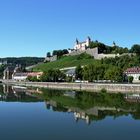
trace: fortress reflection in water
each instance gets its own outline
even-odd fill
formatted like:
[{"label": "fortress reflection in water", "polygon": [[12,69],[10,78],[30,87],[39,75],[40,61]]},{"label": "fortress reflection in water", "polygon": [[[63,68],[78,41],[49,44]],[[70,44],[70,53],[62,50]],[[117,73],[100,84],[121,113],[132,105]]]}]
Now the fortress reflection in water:
[{"label": "fortress reflection in water", "polygon": [[51,110],[59,112],[72,113],[74,118],[76,122],[80,122],[78,121],[83,120],[88,124],[89,124],[93,121],[98,121],[103,119],[107,116],[113,116],[114,118],[119,116],[126,115],[132,115],[134,119],[136,118],[140,119],[139,105],[140,99],[140,94],[122,94],[96,93],[88,93],[84,92],[68,91],[64,91],[52,90],[36,88],[30,88],[17,86],[1,85],[0,88],[1,93],[0,96],[0,100],[3,101],[9,101],[14,102],[12,101],[25,102],[38,102],[42,101],[43,103],[45,100],[46,109]]}]

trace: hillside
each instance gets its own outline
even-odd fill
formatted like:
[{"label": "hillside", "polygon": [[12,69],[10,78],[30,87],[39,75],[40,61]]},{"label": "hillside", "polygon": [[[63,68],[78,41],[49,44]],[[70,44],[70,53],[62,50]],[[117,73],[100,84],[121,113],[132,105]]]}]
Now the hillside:
[{"label": "hillside", "polygon": [[72,56],[65,56],[58,60],[53,62],[43,63],[45,64],[40,64],[32,70],[37,71],[46,71],[50,69],[59,69],[63,68],[68,67],[78,66],[79,64],[82,65],[92,64],[90,63],[95,64],[100,63],[100,61],[98,60],[94,60],[90,55],[84,54],[80,54],[82,55]]},{"label": "hillside", "polygon": [[7,61],[7,64],[10,65],[15,66],[17,64],[21,64],[23,66],[28,66],[35,65],[36,64],[44,61],[44,58],[42,57],[8,57],[6,58],[0,58],[0,62],[1,62]]},{"label": "hillside", "polygon": [[[95,71],[99,72],[99,70],[103,69],[104,66],[105,72],[103,75],[106,73],[107,77],[111,75],[115,75],[113,73],[117,71],[122,71],[119,73],[121,73],[128,68],[133,67],[140,67],[140,45],[133,45],[131,49],[129,51],[128,49],[128,54],[126,50],[120,47],[116,46],[112,47],[108,47],[109,50],[113,50],[115,49],[114,54],[118,53],[118,50],[121,50],[119,54],[123,54],[124,53],[125,55],[116,56],[115,58],[105,58],[100,60],[94,59],[93,58],[93,57],[85,53],[79,55],[73,56],[58,56],[59,59],[57,61],[44,63],[38,65],[34,68],[32,69],[35,71],[47,71],[50,69],[58,69],[70,67],[78,66],[79,64],[83,66],[90,64],[95,68],[92,69],[96,68]],[[100,49],[100,51],[103,52],[106,50],[103,46],[101,44]],[[106,72],[106,71],[108,70],[108,72]],[[112,74],[107,74],[110,73]],[[91,69],[90,67],[89,69]],[[109,77],[108,79],[110,79]],[[111,53],[112,51],[110,52]]]}]

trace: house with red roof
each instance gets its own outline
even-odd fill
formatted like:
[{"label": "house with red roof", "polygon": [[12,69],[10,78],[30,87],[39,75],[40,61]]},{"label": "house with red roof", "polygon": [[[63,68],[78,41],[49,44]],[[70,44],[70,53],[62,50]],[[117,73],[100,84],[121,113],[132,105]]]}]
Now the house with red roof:
[{"label": "house with red roof", "polygon": [[127,77],[132,76],[133,78],[133,83],[137,83],[140,82],[139,78],[140,80],[140,67],[131,67],[133,68],[128,68],[128,69],[124,71],[125,76]]}]

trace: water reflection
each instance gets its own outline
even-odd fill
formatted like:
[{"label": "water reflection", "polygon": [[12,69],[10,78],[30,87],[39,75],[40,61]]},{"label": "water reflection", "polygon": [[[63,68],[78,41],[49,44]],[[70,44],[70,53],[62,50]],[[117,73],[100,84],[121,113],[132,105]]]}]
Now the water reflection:
[{"label": "water reflection", "polygon": [[52,94],[50,92],[44,94],[44,97],[46,101],[46,105],[47,109],[51,109],[51,106],[54,111],[58,111],[69,112],[74,114],[75,121],[77,122],[80,120],[85,120],[86,123],[90,125],[91,121],[96,121],[104,119],[108,116],[112,116],[115,118],[114,119],[118,117],[123,115],[127,115],[131,114],[135,120],[140,118],[140,109],[139,104],[140,98],[135,98],[140,95],[138,93],[136,97],[136,94],[117,94],[101,93],[97,93],[79,92],[75,92],[75,97],[72,91],[72,95],[68,94],[66,94],[67,92],[62,93],[58,93],[58,90],[56,95],[54,91]]},{"label": "water reflection", "polygon": [[6,101],[31,102],[35,102],[44,101],[46,106],[46,110],[51,110],[59,112],[65,112],[72,113],[74,118],[78,124],[79,120],[84,120],[88,125],[93,121],[99,121],[104,119],[108,116],[112,116],[115,118],[114,119],[120,116],[126,115],[130,115],[135,119],[140,119],[140,94],[110,94],[105,92],[95,93],[86,92],[78,91],[70,91],[50,90],[48,89],[30,88],[16,86],[12,86],[4,85],[0,87],[0,100],[2,101]]},{"label": "water reflection", "polygon": [[1,85],[0,88],[0,101],[5,101],[9,102],[7,101],[11,102],[15,101],[22,102],[34,102],[43,101],[37,97],[33,94],[31,93],[41,93],[41,91],[37,91],[37,89],[29,89],[26,87],[17,86]]}]

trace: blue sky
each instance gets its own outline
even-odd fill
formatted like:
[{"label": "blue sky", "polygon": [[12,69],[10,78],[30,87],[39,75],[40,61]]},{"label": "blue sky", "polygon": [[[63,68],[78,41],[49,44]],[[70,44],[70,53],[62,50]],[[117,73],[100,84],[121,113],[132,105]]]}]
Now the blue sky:
[{"label": "blue sky", "polygon": [[138,0],[0,0],[0,57],[16,56],[41,56],[45,57],[46,52],[56,49],[72,48],[74,44],[75,38],[77,38],[82,41],[86,39],[87,36],[91,36],[92,40],[97,40],[105,43],[109,45],[114,41],[119,45],[125,47],[131,47],[134,43],[140,44],[140,7],[139,9],[140,1]]}]

